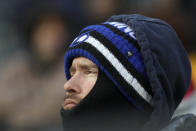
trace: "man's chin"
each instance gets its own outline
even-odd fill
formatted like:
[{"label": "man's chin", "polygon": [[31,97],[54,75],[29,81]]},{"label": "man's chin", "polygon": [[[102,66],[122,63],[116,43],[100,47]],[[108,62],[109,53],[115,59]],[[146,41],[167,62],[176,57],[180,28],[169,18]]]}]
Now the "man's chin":
[{"label": "man's chin", "polygon": [[64,107],[64,110],[70,110],[77,105],[74,103],[69,103],[71,104],[64,105],[63,109]]}]

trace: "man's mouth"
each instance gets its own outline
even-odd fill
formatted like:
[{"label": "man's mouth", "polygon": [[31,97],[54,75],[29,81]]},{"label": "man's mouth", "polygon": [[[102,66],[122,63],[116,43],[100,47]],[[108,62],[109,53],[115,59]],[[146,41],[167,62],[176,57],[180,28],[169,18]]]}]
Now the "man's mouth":
[{"label": "man's mouth", "polygon": [[72,99],[68,99],[70,98],[66,99],[65,98],[64,105],[64,110],[69,110],[73,108],[75,105],[76,107],[77,102]]}]

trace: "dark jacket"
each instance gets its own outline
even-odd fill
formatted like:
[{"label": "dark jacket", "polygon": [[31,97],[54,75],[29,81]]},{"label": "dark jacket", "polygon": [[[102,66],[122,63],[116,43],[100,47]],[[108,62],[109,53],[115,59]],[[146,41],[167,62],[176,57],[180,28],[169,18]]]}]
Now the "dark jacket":
[{"label": "dark jacket", "polygon": [[163,127],[167,125],[170,120],[173,113],[181,101],[185,94],[189,86],[191,77],[191,69],[189,60],[185,50],[175,31],[170,25],[165,22],[161,20],[147,17],[140,15],[135,14],[133,15],[127,15],[113,16],[107,21],[116,21],[125,23],[130,26],[131,26],[135,33],[138,43],[141,48],[141,53],[144,59],[144,63],[153,93],[153,103],[154,109],[150,119],[144,127],[144,130],[158,130]]}]

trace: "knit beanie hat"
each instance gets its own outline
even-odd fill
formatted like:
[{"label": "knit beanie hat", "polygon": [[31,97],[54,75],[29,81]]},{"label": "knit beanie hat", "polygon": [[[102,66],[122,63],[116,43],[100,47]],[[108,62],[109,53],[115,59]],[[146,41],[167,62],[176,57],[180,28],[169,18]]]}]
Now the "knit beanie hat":
[{"label": "knit beanie hat", "polygon": [[119,90],[138,110],[145,111],[149,110],[152,106],[152,93],[145,70],[144,66],[143,59],[140,52],[140,47],[137,42],[137,38],[135,36],[134,32],[131,27],[121,22],[106,22],[101,24],[88,26],[82,30],[77,38],[71,43],[66,52],[65,57],[65,75],[69,81],[70,77],[69,69],[71,65],[74,58],[79,57],[85,57],[95,63],[99,69],[103,71],[106,75],[114,84]]}]

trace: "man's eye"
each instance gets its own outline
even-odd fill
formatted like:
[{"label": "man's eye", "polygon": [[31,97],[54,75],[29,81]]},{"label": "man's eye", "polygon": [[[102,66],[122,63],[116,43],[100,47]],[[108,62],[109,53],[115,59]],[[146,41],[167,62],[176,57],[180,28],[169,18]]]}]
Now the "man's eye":
[{"label": "man's eye", "polygon": [[92,71],[89,70],[84,72],[86,74],[97,74],[97,72],[96,71]]}]

